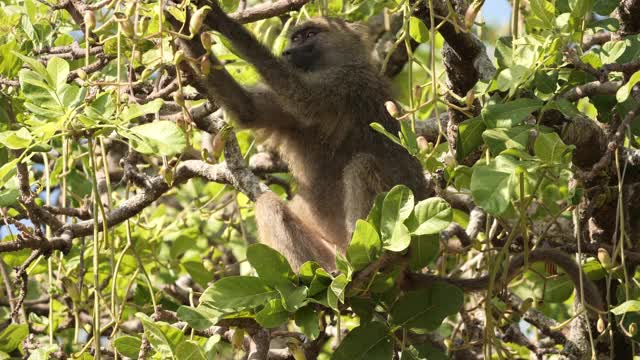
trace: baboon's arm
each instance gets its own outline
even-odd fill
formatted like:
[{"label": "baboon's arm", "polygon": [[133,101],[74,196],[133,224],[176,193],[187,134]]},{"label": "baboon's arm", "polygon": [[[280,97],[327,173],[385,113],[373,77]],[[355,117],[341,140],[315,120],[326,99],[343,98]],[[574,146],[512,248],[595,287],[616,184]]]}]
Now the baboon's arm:
[{"label": "baboon's arm", "polygon": [[[203,74],[196,64],[185,62],[181,63],[181,68],[191,74],[194,80],[194,84],[199,91],[206,93],[208,98],[215,99],[217,104],[233,115],[235,119],[242,127],[259,128],[278,128],[295,126],[296,122],[292,115],[286,112],[276,100],[275,94],[267,87],[246,88],[239,84],[235,80],[227,71],[222,64],[213,54],[205,55],[205,51],[197,37],[191,40],[179,38],[177,40],[179,46],[189,59],[201,59],[206,55],[210,64],[210,70],[208,74]],[[182,27],[181,23],[169,16],[168,17],[176,32]]]}]

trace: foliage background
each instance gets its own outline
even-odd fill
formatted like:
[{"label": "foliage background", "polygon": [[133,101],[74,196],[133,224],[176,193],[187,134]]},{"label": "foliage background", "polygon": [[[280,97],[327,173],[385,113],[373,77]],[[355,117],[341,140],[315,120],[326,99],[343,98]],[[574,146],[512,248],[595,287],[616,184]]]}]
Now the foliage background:
[{"label": "foliage background", "polygon": [[[375,46],[373,58],[393,81],[403,132],[387,135],[420,159],[437,196],[417,203],[408,189],[399,186],[380,196],[369,217],[359,222],[347,255],[337,258],[339,273],[330,274],[310,262],[294,273],[281,255],[257,243],[252,202],[267,187],[287,198],[296,192],[285,165],[248,131],[234,131],[204,92],[193,86],[192,72],[179,71],[174,56],[177,49],[167,15],[186,21],[204,2],[135,1],[3,0],[0,4],[0,198],[3,225],[0,234],[0,358],[267,358],[406,359],[475,358],[632,358],[636,353],[639,302],[636,270],[640,224],[639,148],[640,2],[632,0],[517,0],[507,28],[490,27],[468,10],[482,7],[482,2],[448,1],[278,1],[270,3],[226,0],[220,5],[277,54],[286,46],[286,28],[309,16],[327,14],[369,23]],[[526,255],[535,248],[552,248],[576,256],[589,280],[596,282],[610,311],[588,315],[575,300],[574,285],[562,271],[547,263],[527,264],[525,272],[507,285],[500,280],[500,269],[511,255]],[[249,86],[259,80],[255,71],[216,35],[212,51],[238,81]],[[488,274],[493,280],[487,291],[465,294],[452,282],[433,282],[429,274],[468,278]],[[196,73],[207,70],[188,60]]]}]

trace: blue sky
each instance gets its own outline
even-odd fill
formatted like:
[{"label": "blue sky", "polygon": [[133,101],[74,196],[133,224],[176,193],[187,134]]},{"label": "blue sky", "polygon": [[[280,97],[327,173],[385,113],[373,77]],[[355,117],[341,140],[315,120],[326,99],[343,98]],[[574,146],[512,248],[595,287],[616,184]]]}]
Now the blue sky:
[{"label": "blue sky", "polygon": [[497,25],[506,24],[509,22],[511,7],[507,0],[486,0],[482,10],[482,14],[486,22],[490,23],[492,25]]}]

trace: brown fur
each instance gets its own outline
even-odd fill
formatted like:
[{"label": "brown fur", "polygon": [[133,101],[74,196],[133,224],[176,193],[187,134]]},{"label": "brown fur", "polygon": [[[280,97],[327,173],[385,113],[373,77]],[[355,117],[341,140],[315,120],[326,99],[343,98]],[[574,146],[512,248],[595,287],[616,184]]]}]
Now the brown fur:
[{"label": "brown fur", "polygon": [[[336,250],[345,252],[356,219],[366,217],[376,194],[398,184],[406,184],[420,200],[430,195],[419,162],[403,148],[370,128],[369,123],[380,122],[391,134],[399,132],[399,123],[386,112],[384,102],[392,99],[387,81],[379,75],[371,62],[369,48],[362,29],[338,19],[316,18],[292,29],[290,45],[281,58],[275,57],[239,24],[229,19],[216,4],[209,4],[213,7],[205,22],[230,40],[236,52],[253,65],[263,78],[263,86],[243,90],[225,71],[214,57],[209,57],[213,64],[211,75],[195,80],[232,115],[240,126],[257,129],[288,163],[297,183],[297,194],[288,206],[272,194],[263,194],[256,202],[256,217],[261,241],[282,252],[296,268],[306,260],[315,260],[328,270],[335,267],[333,256]],[[198,56],[192,52],[185,50],[188,56]]]},{"label": "brown fur", "polygon": [[[377,193],[398,184],[404,184],[411,188],[418,200],[430,195],[420,163],[403,149],[369,127],[370,122],[380,122],[391,134],[399,132],[399,124],[385,111],[384,102],[391,99],[388,85],[371,64],[367,41],[361,28],[336,19],[318,18],[297,26],[291,33],[291,39],[310,28],[315,32],[313,56],[296,58],[292,54],[304,48],[304,44],[290,43],[288,61],[275,57],[239,24],[228,18],[216,3],[204,0],[214,9],[207,16],[206,23],[229,39],[238,53],[256,67],[265,84],[251,89],[242,88],[224,69],[216,58],[211,55],[212,71],[206,76],[192,71],[197,89],[205,91],[230,113],[234,115],[239,125],[260,130],[280,152],[289,165],[298,185],[298,192],[289,205],[272,193],[261,194],[256,203],[256,218],[261,241],[283,253],[296,270],[304,261],[315,260],[328,270],[335,269],[334,256],[336,250],[345,252],[356,220],[366,216]],[[531,251],[529,261],[549,261],[565,269],[575,284],[579,283],[580,267],[569,257],[557,249]],[[597,309],[602,310],[604,306],[596,287],[584,276],[585,300]],[[469,292],[487,288],[488,278],[449,280]],[[205,52],[187,40],[178,41],[188,57],[197,58]],[[522,256],[511,260],[507,274],[509,279],[524,265]],[[421,282],[447,279],[421,274],[409,274],[408,282]],[[176,21],[173,28],[180,29],[182,24]]]}]

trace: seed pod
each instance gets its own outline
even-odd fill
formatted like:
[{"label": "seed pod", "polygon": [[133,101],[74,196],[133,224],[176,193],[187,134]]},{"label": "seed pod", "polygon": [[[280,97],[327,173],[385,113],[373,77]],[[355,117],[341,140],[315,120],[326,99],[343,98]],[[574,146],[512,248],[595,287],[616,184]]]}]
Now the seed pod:
[{"label": "seed pod", "polygon": [[416,140],[417,140],[417,144],[420,151],[427,151],[429,148],[429,144],[428,140],[424,137],[422,136],[418,136]]},{"label": "seed pod", "polygon": [[452,168],[454,168],[456,165],[457,167],[457,162],[454,156],[449,152],[447,152],[447,153],[443,155],[443,161],[447,167]]},{"label": "seed pod", "polygon": [[203,264],[204,268],[208,271],[210,272],[214,272],[215,270],[215,264],[209,259],[204,259]]},{"label": "seed pod", "polygon": [[162,166],[159,171],[160,175],[163,176],[164,179],[167,184],[172,185],[173,183],[173,171],[170,169],[164,166]]},{"label": "seed pod", "polygon": [[131,1],[133,2],[130,2],[126,5],[125,10],[124,12],[127,17],[131,17],[134,14],[136,2],[135,1]]},{"label": "seed pod", "polygon": [[606,325],[604,320],[601,315],[598,319],[597,324],[597,329],[599,333],[603,333],[605,331],[606,327]]},{"label": "seed pod", "polygon": [[181,90],[177,90],[179,91],[174,92],[173,96],[174,100],[180,107],[184,107],[185,105],[184,95],[183,94]]},{"label": "seed pod", "polygon": [[472,89],[468,91],[465,98],[465,102],[468,107],[472,107],[475,100],[475,94],[473,90],[474,89]]},{"label": "seed pod", "polygon": [[531,307],[533,304],[533,298],[528,298],[524,300],[519,309],[522,314],[526,313]]},{"label": "seed pod", "polygon": [[80,69],[78,69],[77,72],[78,77],[82,80],[86,80],[87,78],[87,74],[84,70]]},{"label": "seed pod", "polygon": [[232,336],[231,343],[234,349],[241,349],[243,345],[244,337],[244,330],[240,328],[236,328]]},{"label": "seed pod", "polygon": [[473,25],[475,21],[475,19],[477,15],[481,9],[484,3],[484,0],[474,0],[470,5],[467,10],[465,14],[465,23],[466,29],[470,29]]},{"label": "seed pod", "polygon": [[203,32],[200,36],[201,42],[207,54],[209,53],[213,44],[213,39],[211,33],[207,32]]},{"label": "seed pod", "polygon": [[212,158],[217,160],[223,152],[226,140],[226,138],[222,131],[219,131],[216,135],[213,140],[212,149]]},{"label": "seed pod", "polygon": [[204,6],[194,12],[190,20],[189,27],[190,32],[192,36],[198,33],[199,32],[204,20],[207,13],[210,9],[210,7],[208,6]]},{"label": "seed pod", "polygon": [[184,60],[185,56],[185,55],[183,50],[179,50],[175,52],[174,57],[174,65],[179,66],[182,61]]},{"label": "seed pod", "polygon": [[89,32],[96,28],[96,18],[94,13],[92,10],[88,10],[84,12],[84,19],[85,27]]},{"label": "seed pod", "polygon": [[391,30],[391,24],[389,8],[385,7],[383,13],[383,20],[384,28],[385,32],[390,32]]},{"label": "seed pod", "polygon": [[638,330],[637,328],[637,324],[634,322],[630,324],[628,328],[628,331],[631,336],[635,336],[636,335]]},{"label": "seed pod", "polygon": [[211,68],[211,63],[207,55],[205,55],[201,58],[200,65],[201,73],[205,76],[209,75]]},{"label": "seed pod", "polygon": [[307,360],[306,355],[300,343],[297,339],[289,339],[291,340],[287,341],[287,346],[289,350],[293,356],[295,360]]},{"label": "seed pod", "polygon": [[128,19],[126,19],[122,21],[121,20],[120,24],[122,32],[123,32],[127,37],[132,38],[136,35],[135,34],[134,28],[132,22]]},{"label": "seed pod", "polygon": [[599,248],[597,251],[597,257],[599,261],[605,269],[610,269],[612,265],[612,260],[607,250],[603,248]]},{"label": "seed pod", "polygon": [[418,101],[420,101],[422,94],[422,90],[424,89],[420,86],[415,86],[413,90],[413,97]]},{"label": "seed pod", "polygon": [[152,67],[146,67],[141,74],[140,79],[140,81],[144,81],[146,80],[153,74],[154,70]]},{"label": "seed pod", "polygon": [[391,101],[386,101],[384,104],[386,109],[391,116],[395,118],[398,117],[399,113],[399,111],[395,102]]}]

